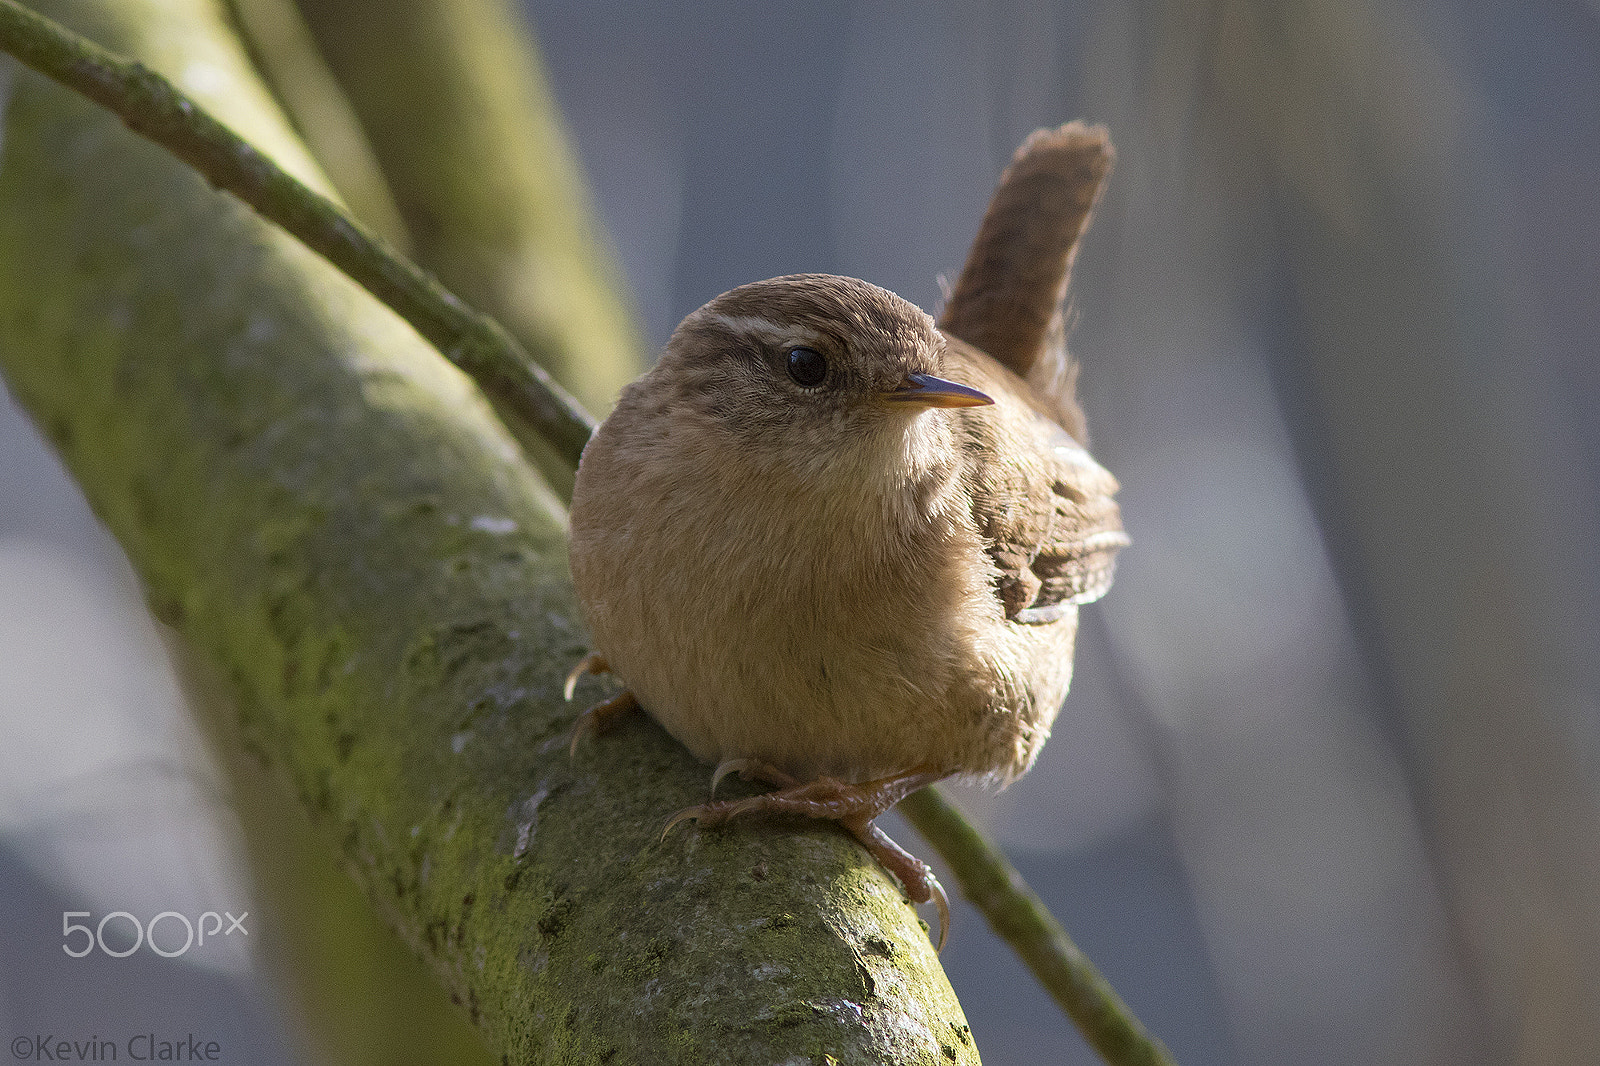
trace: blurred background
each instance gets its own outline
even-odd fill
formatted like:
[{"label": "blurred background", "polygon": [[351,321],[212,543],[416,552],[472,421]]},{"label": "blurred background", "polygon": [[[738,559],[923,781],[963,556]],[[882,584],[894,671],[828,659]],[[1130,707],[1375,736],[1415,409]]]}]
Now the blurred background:
[{"label": "blurred background", "polygon": [[[1005,793],[956,796],[992,832],[1081,945],[1182,1063],[1592,1064],[1600,1061],[1600,706],[1600,6],[1590,1],[1222,0],[962,0],[688,4],[529,0],[525,13],[647,347],[654,351],[684,314],[736,283],[813,270],[866,277],[936,311],[940,276],[955,276],[999,170],[1029,130],[1079,117],[1110,126],[1118,165],[1076,265],[1072,340],[1096,456],[1121,479],[1130,547],[1109,598],[1085,611],[1074,690],[1035,771]],[[226,1022],[230,1062],[314,1062],[333,1053],[298,1024],[271,966],[236,940],[177,960],[64,960],[55,937],[60,911],[249,910],[253,890],[225,786],[187,719],[175,675],[125,562],[21,412],[5,403],[0,425],[0,1033]],[[963,905],[943,959],[987,1063],[1095,1061],[1022,967]]]}]

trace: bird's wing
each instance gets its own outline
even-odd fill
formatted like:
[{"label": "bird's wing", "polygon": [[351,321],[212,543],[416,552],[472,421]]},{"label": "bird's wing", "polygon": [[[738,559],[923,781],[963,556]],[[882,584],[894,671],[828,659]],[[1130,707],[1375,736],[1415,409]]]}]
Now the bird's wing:
[{"label": "bird's wing", "polygon": [[969,458],[966,476],[973,503],[973,517],[999,572],[998,592],[1008,618],[1021,624],[1043,624],[1059,618],[1069,607],[1099,599],[1110,587],[1117,552],[1128,543],[1114,495],[1119,485],[1053,417],[1051,405],[1022,380],[983,353],[954,338],[947,338],[946,360],[950,377],[983,390],[995,399],[995,405],[952,411],[963,436],[963,454]]}]

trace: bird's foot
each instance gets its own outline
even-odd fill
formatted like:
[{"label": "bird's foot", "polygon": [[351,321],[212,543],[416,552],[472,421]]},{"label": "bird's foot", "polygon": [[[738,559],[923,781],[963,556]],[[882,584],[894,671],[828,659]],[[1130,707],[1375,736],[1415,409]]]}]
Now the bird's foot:
[{"label": "bird's foot", "polygon": [[858,826],[848,822],[842,822],[873,855],[881,865],[899,879],[911,901],[918,904],[934,901],[939,917],[939,932],[935,950],[941,953],[946,943],[950,924],[950,908],[947,894],[929,866],[902,848],[869,819]]},{"label": "bird's foot", "polygon": [[[575,758],[580,742],[586,737],[604,732],[619,720],[639,709],[640,705],[631,690],[625,689],[616,695],[593,705],[581,714],[575,722],[569,749],[569,759]],[[587,673],[598,674],[610,671],[605,659],[597,653],[590,653],[569,673],[564,686],[564,697],[570,701],[579,678]]]},{"label": "bird's foot", "polygon": [[836,821],[855,836],[884,868],[899,879],[913,903],[935,902],[941,920],[937,947],[942,951],[948,932],[950,916],[948,898],[930,868],[894,842],[873,820],[911,793],[946,776],[926,769],[852,785],[827,776],[803,784],[775,767],[756,759],[731,759],[719,765],[713,776],[713,791],[722,778],[733,772],[777,786],[778,791],[740,800],[714,801],[680,811],[669,820],[662,833],[663,839],[678,823],[692,818],[703,827],[717,826],[746,813],[788,814]]}]

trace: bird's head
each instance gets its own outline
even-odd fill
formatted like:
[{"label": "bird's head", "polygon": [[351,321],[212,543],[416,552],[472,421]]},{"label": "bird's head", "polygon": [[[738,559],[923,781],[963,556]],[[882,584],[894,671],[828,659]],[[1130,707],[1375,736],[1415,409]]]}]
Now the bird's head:
[{"label": "bird's head", "polygon": [[679,402],[689,405],[751,449],[782,454],[794,461],[826,462],[848,452],[862,456],[879,448],[901,451],[909,427],[928,409],[989,404],[993,400],[973,388],[939,377],[945,342],[929,314],[893,293],[860,280],[828,275],[790,275],[740,286],[716,298],[684,319],[674,334],[653,377],[669,379]]}]

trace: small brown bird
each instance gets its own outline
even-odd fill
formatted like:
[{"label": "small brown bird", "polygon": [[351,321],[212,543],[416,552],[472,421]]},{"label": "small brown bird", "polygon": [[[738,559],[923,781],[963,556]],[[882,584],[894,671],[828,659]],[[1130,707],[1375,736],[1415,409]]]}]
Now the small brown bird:
[{"label": "small brown bird", "polygon": [[1112,159],[1105,131],[1076,124],[1032,134],[1004,174],[940,323],[898,296],[857,279],[793,274],[742,286],[712,300],[679,325],[655,368],[631,385],[584,451],[571,507],[571,565],[596,649],[573,673],[609,670],[627,682],[626,692],[589,712],[577,732],[640,706],[700,759],[717,765],[712,785],[733,770],[777,787],[765,796],[701,805],[679,814],[709,825],[754,810],[837,819],[901,880],[913,901],[940,903],[942,944],[949,908],[930,871],[873,825],[873,819],[916,788],[952,775],[1004,785],[1030,768],[1069,687],[1078,608],[1108,590],[1116,552],[1126,544],[1111,476],[1087,454],[1060,314],[1073,252]]}]

